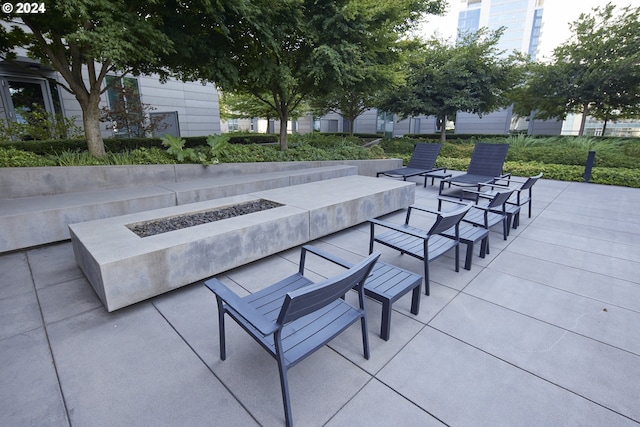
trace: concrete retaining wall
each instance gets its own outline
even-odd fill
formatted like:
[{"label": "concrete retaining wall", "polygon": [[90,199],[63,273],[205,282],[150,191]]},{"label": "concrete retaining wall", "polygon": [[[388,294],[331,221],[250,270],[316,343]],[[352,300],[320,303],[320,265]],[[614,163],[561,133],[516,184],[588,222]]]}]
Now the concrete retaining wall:
[{"label": "concrete retaining wall", "polygon": [[204,166],[200,165],[148,165],[102,166],[39,167],[21,168],[0,168],[0,199],[38,196],[154,185],[222,176],[235,176],[276,172],[340,165],[358,166],[358,175],[376,176],[376,172],[401,167],[403,162],[399,159],[383,159],[377,160],[314,161],[310,162],[276,162],[230,163]]},{"label": "concrete retaining wall", "polygon": [[259,191],[344,176],[357,175],[356,166],[338,165],[267,173],[232,175],[221,174],[217,176],[176,182],[162,182],[155,185],[133,186],[46,195],[0,199],[0,247],[0,252],[9,251],[69,239],[68,225],[81,222],[155,209]]}]

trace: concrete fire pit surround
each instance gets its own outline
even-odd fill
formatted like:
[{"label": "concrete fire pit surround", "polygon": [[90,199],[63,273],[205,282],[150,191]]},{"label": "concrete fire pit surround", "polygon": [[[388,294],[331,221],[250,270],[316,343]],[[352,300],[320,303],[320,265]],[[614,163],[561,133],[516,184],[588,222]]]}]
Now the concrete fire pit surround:
[{"label": "concrete fire pit surround", "polygon": [[[69,225],[75,259],[108,311],[113,311],[228,270],[358,224],[375,217],[408,207],[415,199],[415,183],[374,178],[355,175],[271,190],[154,210]],[[142,238],[128,229],[126,225],[162,218],[209,210],[260,199],[270,200],[284,205],[276,208]]]}]

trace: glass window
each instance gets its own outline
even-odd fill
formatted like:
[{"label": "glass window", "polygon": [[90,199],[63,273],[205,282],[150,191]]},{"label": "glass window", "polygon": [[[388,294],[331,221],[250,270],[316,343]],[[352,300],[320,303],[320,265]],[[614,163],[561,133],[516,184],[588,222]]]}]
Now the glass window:
[{"label": "glass window", "polygon": [[131,77],[106,76],[107,92],[107,97],[110,113],[109,119],[112,123],[114,133],[116,137],[144,137],[143,125],[145,118],[144,110],[140,98],[138,79]]},{"label": "glass window", "polygon": [[0,76],[0,119],[18,123],[25,126],[16,128],[18,134],[12,136],[22,139],[49,139],[54,137],[54,129],[51,125],[55,119],[54,114],[58,111],[54,108],[49,84],[45,78],[37,78],[6,76]]},{"label": "glass window", "polygon": [[542,16],[543,10],[539,9],[534,12],[534,17],[531,34],[529,45],[528,53],[531,59],[535,61],[538,48],[540,38],[541,34],[542,22]]},{"label": "glass window", "polygon": [[474,9],[472,10],[463,11],[459,13],[458,24],[458,31],[460,35],[477,32],[479,28],[480,16],[480,9]]},{"label": "glass window", "polygon": [[15,115],[15,120],[19,123],[27,123],[28,112],[29,113],[39,110],[46,111],[45,103],[43,93],[43,87],[42,82],[30,82],[24,81],[8,80],[9,93],[12,101]]}]

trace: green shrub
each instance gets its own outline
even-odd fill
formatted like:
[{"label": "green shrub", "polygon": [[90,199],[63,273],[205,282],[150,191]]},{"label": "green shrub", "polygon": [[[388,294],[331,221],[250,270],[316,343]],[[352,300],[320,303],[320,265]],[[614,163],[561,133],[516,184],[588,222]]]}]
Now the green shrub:
[{"label": "green shrub", "polygon": [[468,167],[469,163],[469,158],[459,158],[441,157],[439,156],[436,160],[436,167],[444,167],[448,169],[460,171],[466,171]]},{"label": "green shrub", "polygon": [[78,138],[82,133],[82,129],[76,125],[76,117],[64,117],[63,115],[50,113],[37,103],[33,103],[28,111],[22,110],[18,113],[22,120],[18,121],[0,121],[0,142],[9,143],[12,141],[29,140],[45,140],[71,138]]},{"label": "green shrub", "polygon": [[640,171],[637,169],[614,168],[602,167],[594,167],[592,171],[590,182],[599,184],[616,185],[636,188],[640,188]]},{"label": "green shrub", "polygon": [[278,135],[272,134],[246,134],[242,135],[230,134],[228,142],[231,144],[273,144],[278,143],[279,139]]},{"label": "green shrub", "polygon": [[50,166],[54,166],[57,164],[52,160],[50,160],[36,154],[19,150],[11,147],[0,147],[0,167],[31,167]]},{"label": "green shrub", "polygon": [[438,156],[462,159],[460,158],[470,159],[472,155],[475,145],[475,143],[455,143],[445,142]]}]

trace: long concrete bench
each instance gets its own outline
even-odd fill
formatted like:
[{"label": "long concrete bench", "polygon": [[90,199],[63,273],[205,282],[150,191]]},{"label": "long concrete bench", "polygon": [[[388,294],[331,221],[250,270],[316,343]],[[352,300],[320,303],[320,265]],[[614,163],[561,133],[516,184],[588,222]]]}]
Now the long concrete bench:
[{"label": "long concrete bench", "polygon": [[[147,175],[131,176],[122,184],[130,185],[116,188],[101,189],[99,185],[87,187],[87,183],[66,183],[74,189],[87,188],[97,188],[64,193],[52,178],[49,187],[54,194],[7,198],[0,198],[0,253],[70,239],[68,226],[71,224],[218,198],[277,188],[357,174],[359,169],[355,166],[335,165],[298,169],[293,169],[251,174],[215,174],[211,177],[171,182],[172,176],[168,168],[155,169],[160,181],[154,185],[149,182],[152,177]],[[95,181],[110,186],[115,182],[121,182],[122,178],[117,176],[116,171],[132,171],[132,169],[108,169],[96,169],[96,174],[106,173]],[[33,186],[41,193],[46,188],[41,181],[36,181]],[[143,182],[148,185],[131,186],[130,182]],[[48,178],[40,176],[42,181]]]},{"label": "long concrete bench", "polygon": [[[214,275],[363,222],[369,219],[408,207],[415,199],[415,183],[411,183],[352,175],[348,176],[189,204],[70,225],[75,259],[108,310],[112,311]],[[283,206],[258,212],[145,237],[139,237],[128,226],[155,220],[211,210],[260,199],[273,201]]]}]

